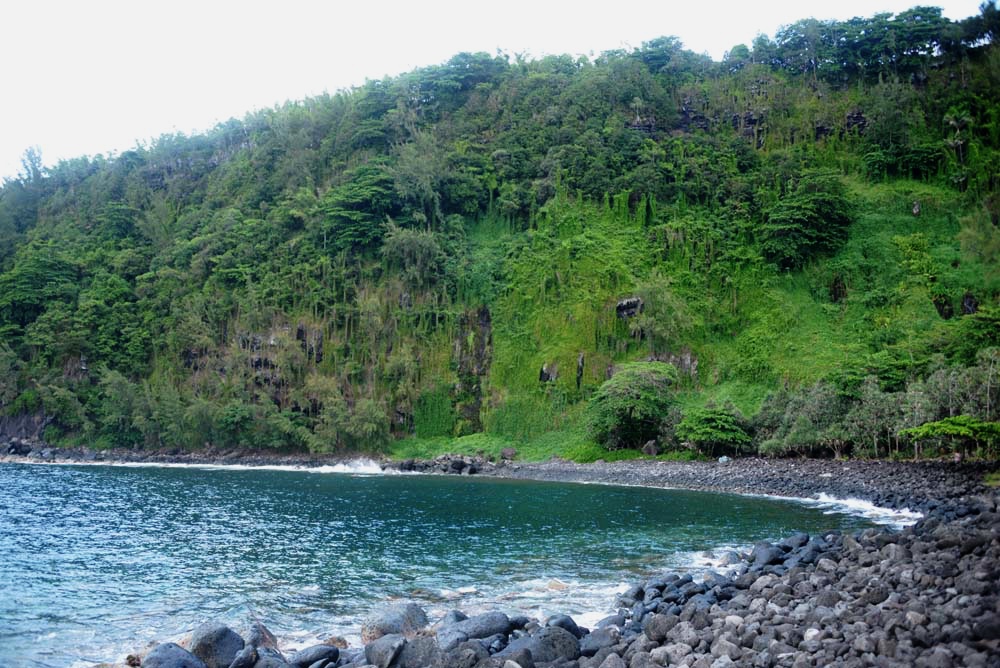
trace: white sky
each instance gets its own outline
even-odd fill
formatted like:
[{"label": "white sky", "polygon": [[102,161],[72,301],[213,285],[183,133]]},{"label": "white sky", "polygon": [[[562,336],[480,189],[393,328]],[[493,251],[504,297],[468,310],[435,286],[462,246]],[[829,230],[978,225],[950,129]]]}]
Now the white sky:
[{"label": "white sky", "polygon": [[920,3],[942,6],[946,17],[956,20],[977,14],[980,0],[842,0],[822,3],[813,0],[715,1],[636,0],[607,3],[590,0],[503,0],[491,3],[450,0],[354,0],[350,2],[294,0],[5,0],[0,15],[0,91],[0,179],[17,175],[25,148],[39,146],[46,166],[67,158],[121,151],[168,132],[201,132],[224,120],[273,105],[442,62],[461,51],[549,54],[596,54],[609,49],[633,47],[658,36],[675,35],[692,51],[707,53],[717,60],[736,43],[750,44],[758,33],[773,36],[778,27],[803,18],[838,19],[872,15],[881,11],[898,12]]}]

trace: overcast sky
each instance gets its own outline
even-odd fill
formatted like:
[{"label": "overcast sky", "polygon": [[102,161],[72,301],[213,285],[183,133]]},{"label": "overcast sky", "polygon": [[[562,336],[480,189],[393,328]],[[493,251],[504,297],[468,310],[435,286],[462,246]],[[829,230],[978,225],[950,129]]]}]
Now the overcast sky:
[{"label": "overcast sky", "polygon": [[[633,47],[658,36],[675,35],[691,50],[707,53],[717,60],[736,43],[750,44],[759,32],[773,37],[778,27],[802,18],[843,19],[885,11],[898,12],[920,3],[915,0],[841,0],[834,2],[798,0],[680,2],[665,0],[590,3],[585,0],[504,0],[488,3],[471,0],[351,1],[259,0],[10,0],[4,4],[0,26],[0,91],[0,178],[17,175],[25,148],[39,146],[46,166],[67,158],[122,151],[167,132],[201,132],[224,120],[255,110],[442,62],[461,51],[549,54],[596,54],[609,49]],[[952,20],[978,14],[979,0],[932,1]]]}]

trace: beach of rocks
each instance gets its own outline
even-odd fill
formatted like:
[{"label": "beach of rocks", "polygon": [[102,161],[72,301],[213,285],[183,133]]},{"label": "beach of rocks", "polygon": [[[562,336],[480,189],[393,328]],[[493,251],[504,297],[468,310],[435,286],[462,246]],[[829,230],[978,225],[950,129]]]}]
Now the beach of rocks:
[{"label": "beach of rocks", "polygon": [[[982,480],[995,465],[979,463],[739,459],[727,462],[668,462],[656,460],[579,464],[557,460],[534,463],[451,456],[429,461],[382,462],[384,468],[430,473],[666,487],[809,498],[821,494],[923,513],[923,518],[907,528],[791,535],[774,544],[759,543],[743,554],[727,554],[721,567],[702,576],[664,572],[635,583],[617,601],[617,611],[588,630],[564,614],[544,619],[513,618],[497,611],[469,617],[457,610],[433,620],[415,603],[398,603],[372,612],[359,631],[365,646],[349,647],[337,639],[293,653],[281,651],[270,632],[256,621],[239,633],[209,620],[181,644],[167,643],[127,658],[125,665],[195,668],[361,668],[477,668],[621,668],[762,666],[1000,666],[1000,496]],[[51,451],[33,461],[99,461],[103,457]],[[229,457],[180,461],[185,455],[162,454],[163,463],[236,463]],[[329,465],[329,460],[306,457],[283,463],[304,466]],[[7,461],[32,461],[20,454],[6,456]]]}]

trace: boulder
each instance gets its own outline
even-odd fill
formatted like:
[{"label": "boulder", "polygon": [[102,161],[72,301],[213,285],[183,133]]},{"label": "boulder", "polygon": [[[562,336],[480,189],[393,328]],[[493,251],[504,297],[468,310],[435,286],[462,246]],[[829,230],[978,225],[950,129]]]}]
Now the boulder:
[{"label": "boulder", "polygon": [[277,640],[273,633],[268,629],[259,621],[252,621],[249,625],[245,634],[246,641],[246,645],[257,648],[264,647],[273,649],[277,649]]},{"label": "boulder", "polygon": [[573,634],[578,639],[582,638],[585,634],[570,616],[566,615],[554,615],[549,618],[546,623],[547,626],[557,626],[566,630]]},{"label": "boulder", "polygon": [[754,569],[760,569],[765,566],[778,564],[783,561],[785,553],[781,548],[766,542],[761,542],[756,544],[750,556],[750,561]]},{"label": "boulder", "polygon": [[584,636],[580,640],[580,652],[582,656],[590,657],[595,655],[601,649],[614,646],[621,640],[621,634],[617,626],[608,626],[603,628],[599,628]]},{"label": "boulder", "polygon": [[449,625],[438,631],[439,635],[444,631],[457,632],[463,634],[469,639],[479,639],[499,634],[508,635],[512,629],[512,622],[506,614],[499,612],[487,612]]},{"label": "boulder", "polygon": [[533,634],[513,640],[506,649],[496,655],[501,658],[507,658],[515,652],[524,649],[529,650],[533,659],[537,663],[574,660],[580,657],[580,642],[572,633],[558,626],[547,626]]},{"label": "boulder", "polygon": [[258,657],[257,661],[254,665],[254,668],[292,668],[285,660],[283,656],[276,648],[258,647],[257,650]]},{"label": "boulder", "polygon": [[228,668],[245,644],[243,638],[227,626],[217,622],[208,622],[199,626],[192,632],[189,645],[190,652],[202,660],[208,668]]},{"label": "boulder", "polygon": [[473,642],[471,643],[466,643],[454,649],[443,654],[436,668],[472,668],[481,662],[487,660],[489,657],[485,649],[477,643]]},{"label": "boulder", "polygon": [[469,638],[466,634],[451,628],[445,628],[437,631],[437,641],[440,649],[447,652],[457,647],[462,643],[466,642]]},{"label": "boulder", "polygon": [[425,636],[419,636],[406,642],[399,655],[397,661],[398,668],[422,668],[437,665],[441,657],[441,650],[433,637]]},{"label": "boulder", "polygon": [[394,663],[406,644],[406,638],[400,634],[385,634],[365,646],[365,658],[368,663],[379,668],[387,668]]},{"label": "boulder", "polygon": [[322,660],[326,660],[330,662],[336,662],[340,655],[340,649],[331,645],[321,644],[302,649],[288,657],[287,662],[298,668],[308,668],[315,663]]},{"label": "boulder", "polygon": [[163,643],[155,647],[142,661],[143,668],[207,668],[204,662],[196,656],[174,643]]},{"label": "boulder", "polygon": [[426,615],[420,607],[413,603],[406,603],[385,607],[372,613],[362,622],[361,631],[361,641],[367,644],[383,636],[393,634],[410,635],[426,627],[428,623]]},{"label": "boulder", "polygon": [[253,645],[245,645],[243,649],[238,652],[230,664],[228,668],[254,668],[259,658],[257,650]]},{"label": "boulder", "polygon": [[661,642],[666,639],[668,634],[679,620],[676,616],[661,614],[653,614],[645,619],[643,625],[643,631],[647,638],[656,642]]}]

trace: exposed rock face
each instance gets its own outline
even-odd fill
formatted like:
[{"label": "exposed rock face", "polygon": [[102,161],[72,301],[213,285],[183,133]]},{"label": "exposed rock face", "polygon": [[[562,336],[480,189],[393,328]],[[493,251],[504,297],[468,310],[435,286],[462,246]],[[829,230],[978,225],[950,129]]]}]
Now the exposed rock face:
[{"label": "exposed rock face", "polygon": [[673,352],[661,353],[647,357],[645,361],[658,361],[668,363],[672,365],[682,374],[687,376],[692,379],[696,379],[698,373],[699,359],[689,348],[682,348],[679,352]]},{"label": "exposed rock face", "polygon": [[616,306],[616,313],[619,318],[624,319],[635,317],[644,311],[644,301],[639,297],[629,297],[619,301]]},{"label": "exposed rock face", "polygon": [[458,383],[455,389],[456,409],[463,424],[459,428],[464,434],[482,431],[480,415],[483,395],[482,384],[489,373],[492,361],[492,326],[491,313],[487,307],[483,306],[476,310],[467,312],[460,319],[457,338],[455,339],[453,359],[457,369]]},{"label": "exposed rock face", "polygon": [[295,337],[300,344],[302,351],[306,356],[307,360],[317,364],[321,363],[323,359],[323,331],[309,328],[304,324],[300,323],[297,327]]},{"label": "exposed rock face", "polygon": [[686,96],[682,101],[678,123],[681,130],[688,131],[695,129],[704,131],[708,131],[710,127],[709,118],[696,108],[694,99]]},{"label": "exposed rock face", "polygon": [[932,301],[940,317],[946,320],[951,319],[954,315],[954,310],[951,301],[947,295],[937,294],[932,297]]},{"label": "exposed rock face", "polygon": [[542,365],[542,367],[539,373],[539,383],[545,383],[557,381],[558,375],[558,370],[555,364],[551,365],[547,363]]},{"label": "exposed rock face", "polygon": [[970,292],[966,292],[963,296],[962,303],[962,311],[963,315],[970,315],[979,311],[979,303],[975,296]]},{"label": "exposed rock face", "polygon": [[862,111],[858,109],[854,109],[847,114],[845,120],[846,129],[849,131],[856,130],[859,134],[863,134],[867,127],[867,119]]}]

